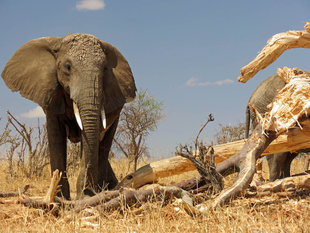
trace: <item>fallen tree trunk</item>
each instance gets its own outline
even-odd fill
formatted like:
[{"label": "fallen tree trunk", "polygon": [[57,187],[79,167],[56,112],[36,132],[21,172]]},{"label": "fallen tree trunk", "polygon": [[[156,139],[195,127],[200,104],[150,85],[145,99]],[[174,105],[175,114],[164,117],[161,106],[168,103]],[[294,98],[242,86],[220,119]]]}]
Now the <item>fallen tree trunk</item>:
[{"label": "fallen tree trunk", "polygon": [[[118,187],[125,187],[138,188],[149,183],[156,183],[161,178],[167,177],[172,175],[176,175],[196,169],[195,165],[187,159],[179,156],[173,157],[150,163],[140,168],[135,172],[126,176],[119,184]],[[302,128],[302,130],[298,127],[291,129],[285,134],[281,135],[268,146],[261,155],[272,154],[289,151],[299,151],[302,149],[310,148],[310,120],[308,119],[299,123]],[[217,164],[217,171],[222,174],[224,173],[223,166],[226,166],[227,162],[220,164],[221,163],[240,151],[246,141],[247,140],[240,140],[234,142],[223,144],[213,146],[214,150],[215,163]]]},{"label": "fallen tree trunk", "polygon": [[[79,212],[88,207],[100,206],[101,210],[111,210],[119,208],[122,206],[131,206],[136,204],[140,204],[149,200],[159,200],[164,201],[172,197],[181,198],[188,206],[193,206],[193,201],[190,194],[184,189],[190,190],[196,188],[193,182],[182,182],[178,185],[164,186],[157,185],[156,187],[144,190],[135,190],[123,188],[112,191],[103,191],[92,197],[86,198],[82,200],[72,201],[67,201],[56,197],[56,195],[59,191],[59,183],[61,175],[58,170],[54,170],[49,188],[45,197],[41,200],[36,200],[24,195],[17,201],[18,204],[22,204],[28,207],[42,209],[58,216],[59,207],[60,207],[59,203],[72,209],[76,212]],[[57,198],[58,203],[55,202]]]},{"label": "fallen tree trunk", "polygon": [[[181,198],[185,201],[191,206],[193,206],[193,202],[191,197],[190,197],[189,193],[178,187],[174,186],[160,186],[150,189],[142,190],[122,189],[118,190],[118,195],[112,199],[108,201],[104,202],[100,201],[101,202],[91,203],[88,202],[90,198],[86,199],[82,205],[78,203],[73,203],[75,212],[79,212],[84,209],[90,206],[97,206],[99,205],[102,210],[111,210],[119,208],[123,205],[124,206],[131,206],[140,203],[140,204],[149,200],[159,200],[163,201],[168,199],[172,197]],[[106,191],[108,193],[111,191]]]}]

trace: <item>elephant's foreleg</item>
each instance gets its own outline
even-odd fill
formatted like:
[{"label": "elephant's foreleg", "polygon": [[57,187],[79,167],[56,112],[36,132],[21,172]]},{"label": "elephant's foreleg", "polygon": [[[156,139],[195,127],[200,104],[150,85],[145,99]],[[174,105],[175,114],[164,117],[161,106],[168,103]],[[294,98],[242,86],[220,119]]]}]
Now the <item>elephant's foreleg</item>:
[{"label": "elephant's foreleg", "polygon": [[277,154],[273,154],[267,155],[267,159],[269,170],[269,181],[273,182],[275,180],[280,178],[280,174],[282,170],[282,168],[288,155],[287,154],[289,153],[279,153]]},{"label": "elephant's foreleg", "polygon": [[110,150],[116,130],[118,123],[118,117],[113,123],[105,134],[103,139],[100,143],[99,151],[98,172],[98,185],[100,188],[104,188],[113,189],[118,183],[118,181],[112,168],[108,159]]},{"label": "elephant's foreleg", "polygon": [[60,182],[62,194],[66,199],[70,199],[70,190],[66,172],[66,159],[67,155],[66,140],[66,132],[65,127],[60,121],[58,117],[50,113],[46,113],[47,124],[48,138],[50,155],[51,173],[57,169],[62,172],[62,176]]},{"label": "elephant's foreleg", "polygon": [[290,167],[292,160],[299,154],[297,153],[283,152],[285,153],[281,153],[270,155],[268,155],[267,158],[269,169],[269,181],[275,181],[276,179],[280,179],[285,178],[290,176]]}]

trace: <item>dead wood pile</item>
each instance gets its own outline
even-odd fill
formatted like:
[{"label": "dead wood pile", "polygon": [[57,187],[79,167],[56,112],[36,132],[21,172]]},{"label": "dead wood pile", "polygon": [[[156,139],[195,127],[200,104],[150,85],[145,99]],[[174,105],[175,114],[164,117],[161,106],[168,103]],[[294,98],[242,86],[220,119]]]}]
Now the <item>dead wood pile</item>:
[{"label": "dead wood pile", "polygon": [[[259,117],[260,124],[256,128],[241,150],[237,154],[233,156],[235,164],[239,171],[239,175],[233,186],[222,191],[218,197],[214,200],[213,207],[224,204],[232,198],[238,195],[247,188],[251,181],[255,172],[255,163],[265,148],[279,135],[293,127],[298,126],[302,129],[300,122],[303,118],[308,117],[310,105],[309,93],[310,93],[310,76],[297,68],[291,69],[285,67],[277,70],[278,74],[286,84],[284,88],[278,93],[273,102],[268,107],[268,111],[264,118]],[[241,69],[241,75],[238,79],[242,82],[245,82],[255,75],[260,70],[265,68],[279,57],[285,50],[293,48],[310,48],[310,24],[306,22],[305,31],[290,31],[286,33],[281,33],[274,36],[268,41],[265,47],[251,63]],[[227,162],[233,159],[229,158]]]},{"label": "dead wood pile", "polygon": [[[178,198],[192,214],[198,211],[193,205],[193,193],[197,193],[200,187],[204,187],[203,191],[212,189],[213,177],[219,174],[226,175],[238,171],[239,175],[233,186],[224,190],[214,200],[212,207],[221,205],[242,192],[249,186],[255,172],[255,162],[264,153],[272,153],[297,150],[310,147],[308,140],[310,133],[310,121],[301,121],[310,109],[310,77],[305,73],[297,68],[291,69],[285,68],[278,69],[278,73],[287,84],[280,92],[271,106],[265,118],[260,118],[261,125],[258,125],[248,140],[214,146],[214,159],[216,166],[210,162],[208,169],[209,173],[200,172],[200,176],[169,186],[158,186],[144,190],[131,189],[140,187],[148,183],[155,183],[159,178],[195,169],[199,164],[190,158],[195,165],[187,159],[179,156],[151,163],[139,169],[134,173],[127,176],[118,186],[118,190],[110,191],[103,191],[95,196],[79,201],[64,201],[56,197],[58,188],[59,174],[55,172],[48,192],[44,200],[34,200],[24,195],[20,197],[18,203],[37,208],[42,208],[57,214],[60,206],[66,206],[78,212],[87,207],[96,206],[105,210],[116,209],[122,205],[129,206],[138,206],[148,200],[160,200],[164,202],[172,197]],[[310,49],[310,36],[309,23],[307,23],[303,32],[293,31],[278,34],[271,38],[260,54],[248,65],[241,70],[240,81],[245,82],[259,71],[269,65],[287,49],[301,47]],[[306,174],[297,177],[293,177],[256,187],[253,195],[262,195],[272,192],[290,193],[298,189],[310,189],[310,174]],[[178,152],[184,156],[184,149]],[[193,155],[187,149],[185,154]],[[211,170],[215,175],[209,178]]]}]

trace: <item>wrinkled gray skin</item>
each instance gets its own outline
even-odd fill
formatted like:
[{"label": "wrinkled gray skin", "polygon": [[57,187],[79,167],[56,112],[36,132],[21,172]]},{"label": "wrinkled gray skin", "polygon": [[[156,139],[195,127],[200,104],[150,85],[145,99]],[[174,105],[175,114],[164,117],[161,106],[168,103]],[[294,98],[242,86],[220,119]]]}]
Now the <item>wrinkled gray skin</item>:
[{"label": "wrinkled gray skin", "polygon": [[[263,116],[267,110],[267,106],[271,103],[278,92],[283,88],[285,84],[283,80],[276,74],[264,80],[260,84],[254,91],[249,99],[246,111],[246,139],[249,135],[250,125],[250,121],[252,121],[252,129],[254,129],[257,124],[256,115],[255,113],[249,105],[251,105]],[[277,179],[286,177],[290,176],[290,167],[292,160],[299,154],[297,153],[283,152],[285,153],[281,153],[269,155],[268,154],[267,159],[269,168],[269,172],[270,176],[268,180],[273,181]]]},{"label": "wrinkled gray skin", "polygon": [[[124,104],[135,97],[136,88],[131,70],[126,60],[116,48],[92,35],[86,34],[69,34],[64,37],[45,37],[29,41],[16,51],[3,70],[2,76],[7,86],[13,91],[19,91],[22,96],[39,104],[43,109],[46,115],[51,168],[52,172],[58,168],[63,174],[60,182],[62,193],[65,198],[70,199],[70,191],[66,173],[66,159],[67,153],[66,149],[67,137],[73,142],[81,142],[82,147],[81,158],[81,166],[77,181],[77,197],[81,198],[83,194],[91,195],[105,187],[110,189],[116,186],[118,182],[108,160],[108,155],[118,122],[120,112]],[[81,121],[80,128],[73,107],[74,102],[77,107]],[[106,129],[102,122],[106,117]]]}]

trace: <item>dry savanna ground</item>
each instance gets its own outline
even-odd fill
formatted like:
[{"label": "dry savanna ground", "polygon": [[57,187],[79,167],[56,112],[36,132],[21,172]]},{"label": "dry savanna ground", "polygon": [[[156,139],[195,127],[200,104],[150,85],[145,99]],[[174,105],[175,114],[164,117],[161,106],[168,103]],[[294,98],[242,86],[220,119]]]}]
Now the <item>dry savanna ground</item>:
[{"label": "dry savanna ground", "polygon": [[[146,203],[138,208],[133,207],[129,208],[123,206],[121,210],[106,212],[95,209],[88,209],[78,214],[74,213],[69,210],[63,210],[58,218],[42,210],[29,208],[18,204],[0,204],[0,232],[167,232],[271,232],[310,232],[310,196],[306,195],[299,195],[294,198],[280,197],[273,195],[262,198],[239,198],[233,201],[228,205],[210,212],[206,215],[192,216],[188,215],[181,207],[175,205],[175,200],[171,200],[167,203]],[[30,184],[30,189],[26,193],[31,196],[44,196],[49,185],[50,179],[48,168],[41,177],[36,177],[31,179],[27,179],[20,175],[15,174],[14,178],[9,178],[7,171],[7,165],[4,161],[0,166],[0,192],[16,191],[26,184]],[[126,167],[126,161],[112,161],[113,166],[119,178],[125,175]],[[161,183],[170,184],[194,176],[195,172],[190,173],[168,178],[161,180]],[[302,161],[295,159],[292,166],[293,173],[300,173],[302,166]],[[76,172],[71,171],[70,175],[71,189],[73,194],[75,191],[74,183],[75,183]],[[234,176],[232,176],[225,179],[226,185],[232,184]],[[264,163],[263,170],[263,177],[268,177],[266,166]],[[211,200],[202,203],[208,205]],[[17,196],[9,199],[17,200]]]}]

